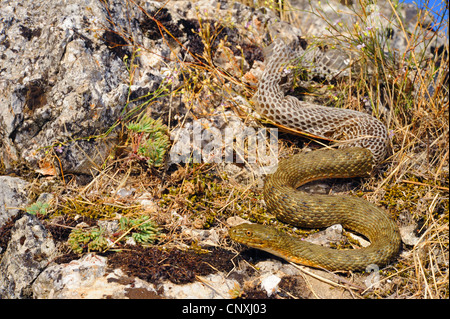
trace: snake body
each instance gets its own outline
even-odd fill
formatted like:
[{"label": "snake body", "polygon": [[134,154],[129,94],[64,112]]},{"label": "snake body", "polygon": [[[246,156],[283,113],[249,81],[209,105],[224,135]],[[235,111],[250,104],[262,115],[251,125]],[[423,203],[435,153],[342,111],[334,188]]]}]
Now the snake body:
[{"label": "snake body", "polygon": [[[337,250],[309,243],[288,235],[268,226],[253,224],[243,224],[230,228],[229,235],[234,241],[270,252],[287,260],[305,265],[333,270],[363,270],[371,264],[384,265],[398,253],[401,243],[398,227],[385,211],[362,199],[348,196],[317,195],[305,193],[296,189],[301,185],[314,180],[326,178],[348,178],[368,175],[373,169],[386,155],[387,131],[384,125],[378,120],[370,115],[357,111],[327,107],[301,101],[291,96],[285,96],[286,85],[282,83],[288,65],[296,58],[305,54],[301,48],[294,52],[281,40],[276,40],[267,51],[266,57],[268,61],[257,90],[253,98],[258,112],[273,121],[286,127],[323,137],[338,140],[339,148],[318,150],[307,153],[298,154],[280,162],[277,171],[266,179],[264,190],[264,197],[268,210],[273,211],[279,220],[296,226],[318,228],[339,224],[368,238],[371,243],[368,247],[359,249]],[[327,64],[318,59],[316,64]]]}]

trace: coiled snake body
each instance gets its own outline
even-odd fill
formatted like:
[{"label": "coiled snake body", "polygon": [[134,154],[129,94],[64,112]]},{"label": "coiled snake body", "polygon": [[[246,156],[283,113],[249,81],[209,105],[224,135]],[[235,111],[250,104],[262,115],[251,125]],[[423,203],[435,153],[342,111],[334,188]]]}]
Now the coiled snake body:
[{"label": "coiled snake body", "polygon": [[375,118],[367,114],[351,110],[326,107],[303,102],[291,96],[286,96],[281,82],[289,64],[305,52],[300,49],[294,53],[282,40],[276,40],[267,50],[266,57],[268,61],[257,90],[253,98],[258,112],[273,121],[286,127],[339,141],[339,149],[325,149],[299,154],[280,162],[276,172],[267,178],[264,188],[264,197],[268,209],[274,212],[278,219],[296,226],[318,228],[340,223],[343,227],[364,235],[369,239],[371,245],[362,249],[337,250],[309,243],[285,234],[268,226],[252,224],[242,224],[231,228],[229,234],[233,240],[255,248],[262,249],[295,263],[332,270],[364,270],[370,264],[384,265],[398,252],[401,242],[397,225],[382,209],[362,199],[348,196],[316,195],[297,191],[297,187],[311,181],[324,178],[348,178],[367,175],[386,155],[387,133],[385,126]]}]

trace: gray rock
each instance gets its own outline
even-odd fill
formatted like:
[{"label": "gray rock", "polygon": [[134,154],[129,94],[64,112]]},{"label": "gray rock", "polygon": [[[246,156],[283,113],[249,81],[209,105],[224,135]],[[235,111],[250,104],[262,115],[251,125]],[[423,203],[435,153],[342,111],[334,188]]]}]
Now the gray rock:
[{"label": "gray rock", "polygon": [[27,205],[28,201],[27,196],[25,189],[28,183],[20,178],[16,177],[0,176],[0,226],[1,228],[8,219],[16,215],[20,212],[18,208],[23,208]]},{"label": "gray rock", "polygon": [[[63,3],[53,3],[49,5],[29,0],[19,2],[6,0],[2,2],[0,14],[0,82],[0,158],[8,169],[23,160],[38,169],[38,162],[46,155],[42,147],[54,145],[57,141],[64,144],[57,150],[65,172],[90,174],[90,169],[103,161],[112,144],[83,139],[90,136],[105,132],[116,120],[125,105],[127,94],[127,70],[122,60],[128,49],[110,48],[108,40],[127,44],[120,36],[110,39],[114,33],[105,31],[97,32],[92,30],[102,30],[101,25],[114,29],[107,20],[108,12],[102,3],[94,0],[88,1],[70,0]],[[122,17],[126,10],[116,10],[115,22],[125,21]],[[111,6],[116,6],[117,2],[112,2]]]},{"label": "gray rock", "polygon": [[31,285],[36,278],[49,263],[55,255],[56,250],[55,245],[49,233],[36,217],[28,214],[17,220],[11,232],[11,239],[0,263],[0,298],[10,299],[23,298],[28,298],[33,295],[30,289]]},{"label": "gray rock", "polygon": [[116,299],[135,298],[230,298],[229,292],[237,284],[236,280],[227,278],[226,274],[220,272],[202,277],[198,277],[198,282],[179,285],[166,281],[157,286],[134,277],[128,277],[119,269],[107,270],[107,258],[93,254],[87,254],[78,260],[74,260],[67,264],[52,265],[47,268],[37,277],[32,286],[33,297],[39,299],[99,299],[112,298]]},{"label": "gray rock", "polygon": [[318,245],[321,245],[329,247],[330,243],[334,243],[345,240],[346,239],[344,235],[343,234],[343,228],[340,224],[336,224],[326,228],[326,229],[310,235],[304,240]]},{"label": "gray rock", "polygon": [[[355,23],[358,22],[364,28],[368,27],[372,29],[379,27],[380,34],[379,39],[385,39],[388,46],[390,48],[398,54],[395,58],[399,59],[404,53],[410,54],[411,50],[417,54],[424,52],[430,56],[432,49],[448,42],[445,37],[432,37],[430,33],[425,30],[433,24],[434,18],[423,10],[418,9],[416,5],[409,3],[403,3],[398,5],[395,14],[389,2],[385,1],[379,1],[374,5],[368,5],[362,9],[360,1],[350,1],[348,5],[344,5],[341,1],[333,0],[323,1],[297,0],[292,0],[290,3],[291,7],[287,14],[291,25],[301,30],[304,36],[308,37],[315,36],[328,36],[342,32],[345,35],[347,30],[352,30]],[[416,41],[413,48],[408,45],[408,41],[401,27],[398,26],[402,24],[406,31],[415,34],[417,38],[422,40]],[[418,19],[421,19],[419,24],[423,27],[418,27]],[[334,28],[341,31],[336,32]]]},{"label": "gray rock", "polygon": [[217,273],[208,275],[203,277],[197,276],[197,282],[190,283],[183,285],[178,285],[168,281],[161,285],[159,288],[163,290],[164,296],[166,298],[181,299],[227,299],[231,298],[230,291],[238,286],[239,287],[237,280],[226,277],[228,275],[218,271]]},{"label": "gray rock", "polygon": [[87,254],[80,259],[74,260],[67,264],[55,265],[50,266],[42,272],[32,285],[33,297],[39,299],[53,299],[82,298],[101,298],[113,292],[111,288],[117,286],[112,284],[108,286],[107,278],[104,278],[106,274],[106,258],[93,254]]}]

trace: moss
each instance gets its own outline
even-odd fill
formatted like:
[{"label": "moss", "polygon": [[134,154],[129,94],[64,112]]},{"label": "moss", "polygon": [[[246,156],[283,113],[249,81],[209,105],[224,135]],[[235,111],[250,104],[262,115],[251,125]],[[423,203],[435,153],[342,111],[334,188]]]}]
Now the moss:
[{"label": "moss", "polygon": [[129,208],[121,206],[120,208],[114,205],[111,205],[108,201],[108,197],[107,196],[95,199],[91,201],[87,201],[85,198],[79,197],[72,199],[67,199],[61,202],[58,207],[55,211],[50,217],[57,216],[67,216],[72,217],[81,216],[89,218],[94,220],[101,219],[110,219],[114,218],[117,214],[126,215],[139,213],[140,210],[139,207],[134,206]]},{"label": "moss", "polygon": [[[411,212],[416,219],[422,218],[419,204],[423,204],[434,199],[428,194],[432,188],[438,187],[442,186],[434,181],[424,179],[414,176],[407,176],[403,182],[391,185],[387,185],[384,187],[385,191],[384,197],[380,201],[380,203],[385,205],[396,217],[403,211]],[[448,217],[448,200],[441,199],[438,203],[432,213],[433,217],[437,218],[442,214]]]},{"label": "moss", "polygon": [[[202,170],[195,170],[196,165],[192,165],[192,173],[186,172],[187,177],[175,185],[169,186],[159,203],[162,208],[176,203],[175,208],[183,209],[190,213],[190,218],[195,221],[196,227],[206,229],[211,227],[216,223],[216,219],[228,211],[227,209],[221,211],[220,209],[226,204],[223,203],[229,199],[232,189],[227,183],[224,175],[219,177],[209,173],[202,174]],[[204,166],[205,170],[210,167]]]},{"label": "moss", "polygon": [[207,229],[217,224],[217,220],[229,218],[227,217],[238,215],[244,218],[255,215],[255,211],[263,211],[263,207],[259,206],[258,194],[249,191],[244,187],[237,187],[230,184],[228,177],[225,173],[216,174],[211,172],[212,165],[202,165],[192,164],[190,167],[181,169],[177,172],[173,173],[173,176],[178,176],[178,180],[173,182],[165,191],[162,195],[159,205],[164,209],[169,206],[176,210],[181,214],[186,214],[196,228],[202,228]]},{"label": "moss", "polygon": [[206,254],[210,253],[210,251],[206,249],[204,249],[199,245],[197,241],[193,241],[190,246],[188,250],[194,253],[199,255]]},{"label": "moss", "polygon": [[227,273],[231,271],[234,266],[230,261],[234,256],[234,253],[218,247],[208,249],[208,253],[198,254],[190,250],[185,251],[177,249],[161,249],[161,247],[154,247],[146,248],[139,246],[124,246],[124,249],[120,252],[108,254],[107,265],[113,269],[120,267],[128,276],[135,277],[157,284],[163,281],[168,280],[176,284],[184,284],[195,281],[197,276],[203,276],[220,271]]}]

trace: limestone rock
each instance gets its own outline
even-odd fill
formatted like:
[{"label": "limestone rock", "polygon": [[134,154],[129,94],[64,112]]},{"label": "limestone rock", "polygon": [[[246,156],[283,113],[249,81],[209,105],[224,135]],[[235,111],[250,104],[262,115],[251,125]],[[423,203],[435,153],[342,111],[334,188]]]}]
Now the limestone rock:
[{"label": "limestone rock", "polygon": [[[127,97],[130,89],[130,99],[156,92],[163,79],[167,78],[162,67],[174,67],[170,56],[181,49],[171,50],[161,35],[158,26],[136,6],[124,5],[123,1],[70,0],[48,6],[35,1],[27,0],[20,2],[4,0],[0,13],[0,94],[0,159],[8,169],[24,161],[41,173],[45,167],[53,167],[50,175],[56,174],[62,166],[63,173],[91,174],[95,168],[103,163],[115,141],[115,135],[111,133],[111,139],[98,139],[94,137],[107,131],[123,113],[125,106],[128,112],[135,104],[127,104]],[[203,43],[192,31],[198,23],[198,9],[203,13],[212,10],[210,17],[224,16],[231,10],[231,22],[244,23],[253,18],[254,9],[241,10],[243,5],[223,3],[223,9],[209,1],[199,1],[195,7],[190,1],[176,1],[167,3],[167,8],[162,8],[162,3],[146,2],[142,7],[149,12],[160,12],[158,17],[183,45],[201,55]],[[143,48],[133,62],[140,66],[133,76],[133,85],[129,86],[129,74],[125,60],[131,60],[133,46]],[[168,113],[168,100],[153,104],[152,111],[157,117]],[[58,161],[46,157],[47,147],[52,147]],[[212,14],[217,9],[221,14]],[[178,81],[174,76],[174,84]]]},{"label": "limestone rock", "polygon": [[32,285],[33,297],[37,299],[99,299],[112,298],[116,299],[133,298],[159,298],[152,284],[147,283],[137,278],[131,278],[127,276],[120,270],[107,271],[107,258],[94,254],[87,254],[78,260],[74,260],[69,263],[59,265],[55,264],[50,266],[41,273]]},{"label": "limestone rock", "polygon": [[55,251],[55,245],[49,233],[36,217],[28,214],[17,220],[12,230],[10,241],[0,263],[0,298],[5,298],[10,299],[31,297],[30,286],[36,278],[54,257]]},{"label": "limestone rock", "polygon": [[[127,86],[124,80],[127,76],[126,65],[121,61],[128,50],[109,47],[108,42],[114,41],[126,45],[125,39],[118,37],[111,39],[113,33],[106,31],[99,34],[92,30],[101,30],[100,25],[114,29],[107,20],[108,12],[101,2],[93,0],[89,1],[70,0],[63,3],[53,3],[49,5],[29,0],[19,2],[6,0],[2,2],[2,9],[0,13],[0,66],[0,159],[8,169],[23,160],[38,169],[46,152],[37,150],[58,142],[63,143],[57,151],[65,172],[90,174],[91,167],[102,162],[111,144],[84,138],[104,132],[114,123],[125,105],[127,94]],[[118,10],[114,21],[119,21],[125,10]]]},{"label": "limestone rock", "polygon": [[166,281],[157,285],[126,275],[119,269],[111,270],[107,268],[107,258],[94,254],[87,254],[78,260],[74,260],[66,264],[52,265],[45,269],[37,278],[32,286],[33,297],[39,299],[99,299],[112,298],[116,299],[135,298],[209,298],[229,298],[229,291],[235,287],[237,280],[226,278],[226,274],[220,272],[199,278],[197,282],[179,285]]},{"label": "limestone rock", "polygon": [[8,219],[18,214],[19,210],[18,208],[23,208],[28,202],[26,193],[25,188],[28,183],[20,178],[16,177],[0,176],[0,226],[1,228]]},{"label": "limestone rock", "polygon": [[[286,14],[291,22],[291,25],[301,30],[304,36],[310,37],[314,36],[318,37],[336,34],[336,29],[345,34],[347,30],[351,30],[357,21],[365,30],[378,28],[382,35],[380,39],[388,39],[389,47],[399,54],[396,58],[400,57],[405,53],[410,54],[411,49],[417,54],[424,51],[428,54],[433,54],[432,50],[446,43],[447,39],[443,37],[430,37],[428,32],[424,31],[432,25],[434,18],[428,14],[423,10],[418,9],[417,6],[411,3],[400,3],[396,9],[397,14],[394,13],[391,5],[386,1],[376,1],[372,4],[362,8],[360,2],[356,1],[349,1],[346,6],[340,1],[335,0],[323,1],[293,0],[288,3],[290,7]],[[417,40],[418,45],[412,48],[408,46],[408,41],[403,30],[399,26],[399,19],[406,31],[415,34],[418,39],[423,39],[424,44]],[[357,18],[359,16],[363,17],[364,19]]]},{"label": "limestone rock", "polygon": [[226,274],[219,272],[215,274],[211,274],[201,278],[196,278],[200,281],[183,285],[179,285],[169,282],[165,282],[162,286],[165,298],[184,299],[188,298],[191,299],[219,299],[230,298],[230,291],[239,283],[233,279],[226,278]]}]

